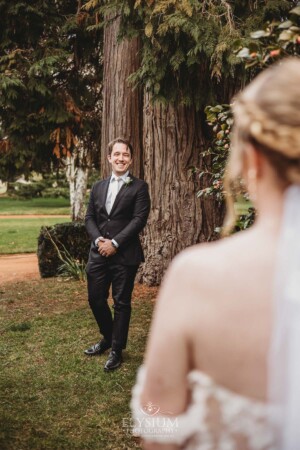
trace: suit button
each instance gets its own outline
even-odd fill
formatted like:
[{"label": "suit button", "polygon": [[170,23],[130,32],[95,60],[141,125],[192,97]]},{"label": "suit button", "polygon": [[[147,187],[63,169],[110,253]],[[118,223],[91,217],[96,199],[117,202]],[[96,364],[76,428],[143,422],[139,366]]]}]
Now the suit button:
[{"label": "suit button", "polygon": [[111,219],[107,219],[108,223],[110,220]]},{"label": "suit button", "polygon": [[106,235],[109,236],[109,232],[106,232]]}]

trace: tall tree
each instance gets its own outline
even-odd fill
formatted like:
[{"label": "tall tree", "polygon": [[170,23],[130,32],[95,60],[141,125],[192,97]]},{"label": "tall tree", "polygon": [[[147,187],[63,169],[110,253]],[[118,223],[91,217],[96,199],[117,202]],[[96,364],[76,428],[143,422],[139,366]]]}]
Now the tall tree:
[{"label": "tall tree", "polygon": [[70,93],[81,113],[80,130],[77,134],[75,144],[64,160],[66,167],[66,173],[70,188],[70,192],[71,214],[72,220],[80,220],[84,218],[85,212],[85,202],[89,172],[92,166],[93,160],[98,159],[99,151],[99,142],[101,138],[101,127],[99,122],[102,112],[102,32],[94,29],[88,30],[90,24],[90,14],[82,9],[85,3],[81,0],[77,0],[77,10],[75,14],[70,16],[66,22],[65,27],[65,31],[72,40],[71,48],[73,52],[73,65],[72,84],[69,85]]},{"label": "tall tree", "polygon": [[1,135],[0,148],[1,153],[0,174],[1,178],[10,179],[13,175],[21,173],[29,174],[31,170],[48,171],[51,164],[57,165],[59,161],[65,163],[68,170],[71,194],[81,192],[79,196],[71,195],[72,211],[72,218],[76,219],[82,217],[82,203],[87,178],[82,176],[89,166],[91,158],[91,150],[96,150],[100,134],[98,117],[101,111],[101,63],[99,55],[101,38],[100,32],[88,33],[87,28],[90,18],[89,14],[81,10],[81,0],[51,1],[36,0],[9,2],[2,0],[0,4],[0,12],[2,19],[0,34],[0,105]]},{"label": "tall tree", "polygon": [[138,38],[118,40],[120,19],[115,17],[115,14],[111,13],[106,18],[106,23],[104,31],[104,44],[103,48],[104,68],[103,77],[105,81],[103,89],[103,105],[101,149],[102,175],[107,176],[109,169],[107,161],[107,145],[110,141],[119,136],[125,137],[131,141],[135,150],[133,171],[138,176],[142,175],[142,104],[142,92],[140,88],[133,91],[132,87],[128,82],[128,77],[140,67],[140,41]]},{"label": "tall tree", "polygon": [[147,230],[144,237],[144,245],[147,263],[143,269],[142,280],[146,283],[152,285],[159,284],[163,273],[167,267],[172,257],[189,245],[213,239],[215,235],[215,228],[219,225],[223,215],[223,206],[211,198],[201,201],[195,195],[198,183],[192,166],[202,167],[202,154],[207,145],[207,138],[204,132],[204,123],[202,114],[189,106],[181,105],[180,106],[155,104],[151,102],[150,94],[146,94],[144,110],[144,158],[145,178],[149,185],[152,204],[151,213]]},{"label": "tall tree", "polygon": [[[197,180],[190,169],[195,165],[204,170],[203,153],[209,145],[209,135],[204,123],[204,109],[207,104],[228,101],[232,95],[246,80],[245,73],[239,59],[234,56],[233,50],[245,36],[247,30],[251,30],[268,19],[281,19],[293,2],[281,0],[258,1],[192,0],[103,1],[92,0],[88,3],[100,6],[99,11],[107,18],[107,11],[116,11],[120,21],[120,36],[139,37],[141,44],[141,62],[138,70],[129,77],[133,86],[142,86],[144,90],[143,117],[143,157],[144,177],[149,184],[152,201],[151,214],[144,238],[147,262],[143,270],[142,280],[150,284],[158,284],[167,265],[179,250],[192,244],[213,239],[215,226],[221,223],[224,209],[222,203],[217,204],[213,198],[203,198],[196,200]],[[104,82],[113,86],[125,81],[114,71],[115,80],[105,77]],[[103,126],[115,117],[104,115]],[[209,170],[215,162],[208,159],[205,168]],[[117,91],[112,87],[109,94],[115,99]],[[114,67],[117,61],[109,60]],[[120,111],[125,113],[120,103]],[[126,52],[123,58],[129,58]]]}]

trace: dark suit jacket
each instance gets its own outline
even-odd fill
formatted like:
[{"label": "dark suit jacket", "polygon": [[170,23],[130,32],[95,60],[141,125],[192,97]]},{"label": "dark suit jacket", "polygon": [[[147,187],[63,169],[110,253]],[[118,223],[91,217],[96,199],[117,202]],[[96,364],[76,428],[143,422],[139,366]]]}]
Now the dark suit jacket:
[{"label": "dark suit jacket", "polygon": [[110,214],[108,214],[105,205],[111,176],[104,180],[96,182],[92,188],[89,202],[85,218],[85,223],[87,231],[92,241],[90,253],[89,262],[96,261],[107,260],[107,258],[100,255],[94,241],[100,236],[110,239],[115,239],[119,246],[117,253],[108,259],[116,264],[133,265],[137,265],[144,261],[144,257],[143,252],[139,238],[139,234],[146,224],[150,209],[150,201],[147,183],[131,175],[129,175],[132,180],[129,184],[123,184],[115,200]]}]

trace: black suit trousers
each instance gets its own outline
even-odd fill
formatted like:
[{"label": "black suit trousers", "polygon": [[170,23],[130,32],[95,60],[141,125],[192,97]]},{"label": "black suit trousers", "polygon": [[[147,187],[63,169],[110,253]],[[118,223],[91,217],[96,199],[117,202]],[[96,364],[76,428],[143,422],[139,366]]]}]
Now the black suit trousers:
[{"label": "black suit trousers", "polygon": [[[108,257],[106,261],[89,261],[87,266],[88,294],[89,303],[101,333],[107,342],[112,343],[112,350],[121,350],[126,348],[131,312],[131,299],[135,278],[139,265],[122,265],[111,262]],[[108,304],[109,290],[112,286],[112,291],[114,315],[112,317],[112,312]]]}]

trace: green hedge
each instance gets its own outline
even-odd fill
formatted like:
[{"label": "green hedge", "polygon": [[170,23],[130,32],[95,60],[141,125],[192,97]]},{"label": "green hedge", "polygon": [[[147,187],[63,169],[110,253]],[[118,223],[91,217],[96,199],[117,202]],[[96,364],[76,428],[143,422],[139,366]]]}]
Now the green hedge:
[{"label": "green hedge", "polygon": [[42,278],[57,276],[59,268],[63,262],[58,258],[58,253],[53,243],[51,240],[52,239],[63,254],[65,248],[74,259],[87,263],[90,245],[90,240],[86,232],[85,227],[83,222],[72,222],[70,223],[63,223],[52,226],[42,227],[40,233],[38,240],[38,261],[40,274]]}]

